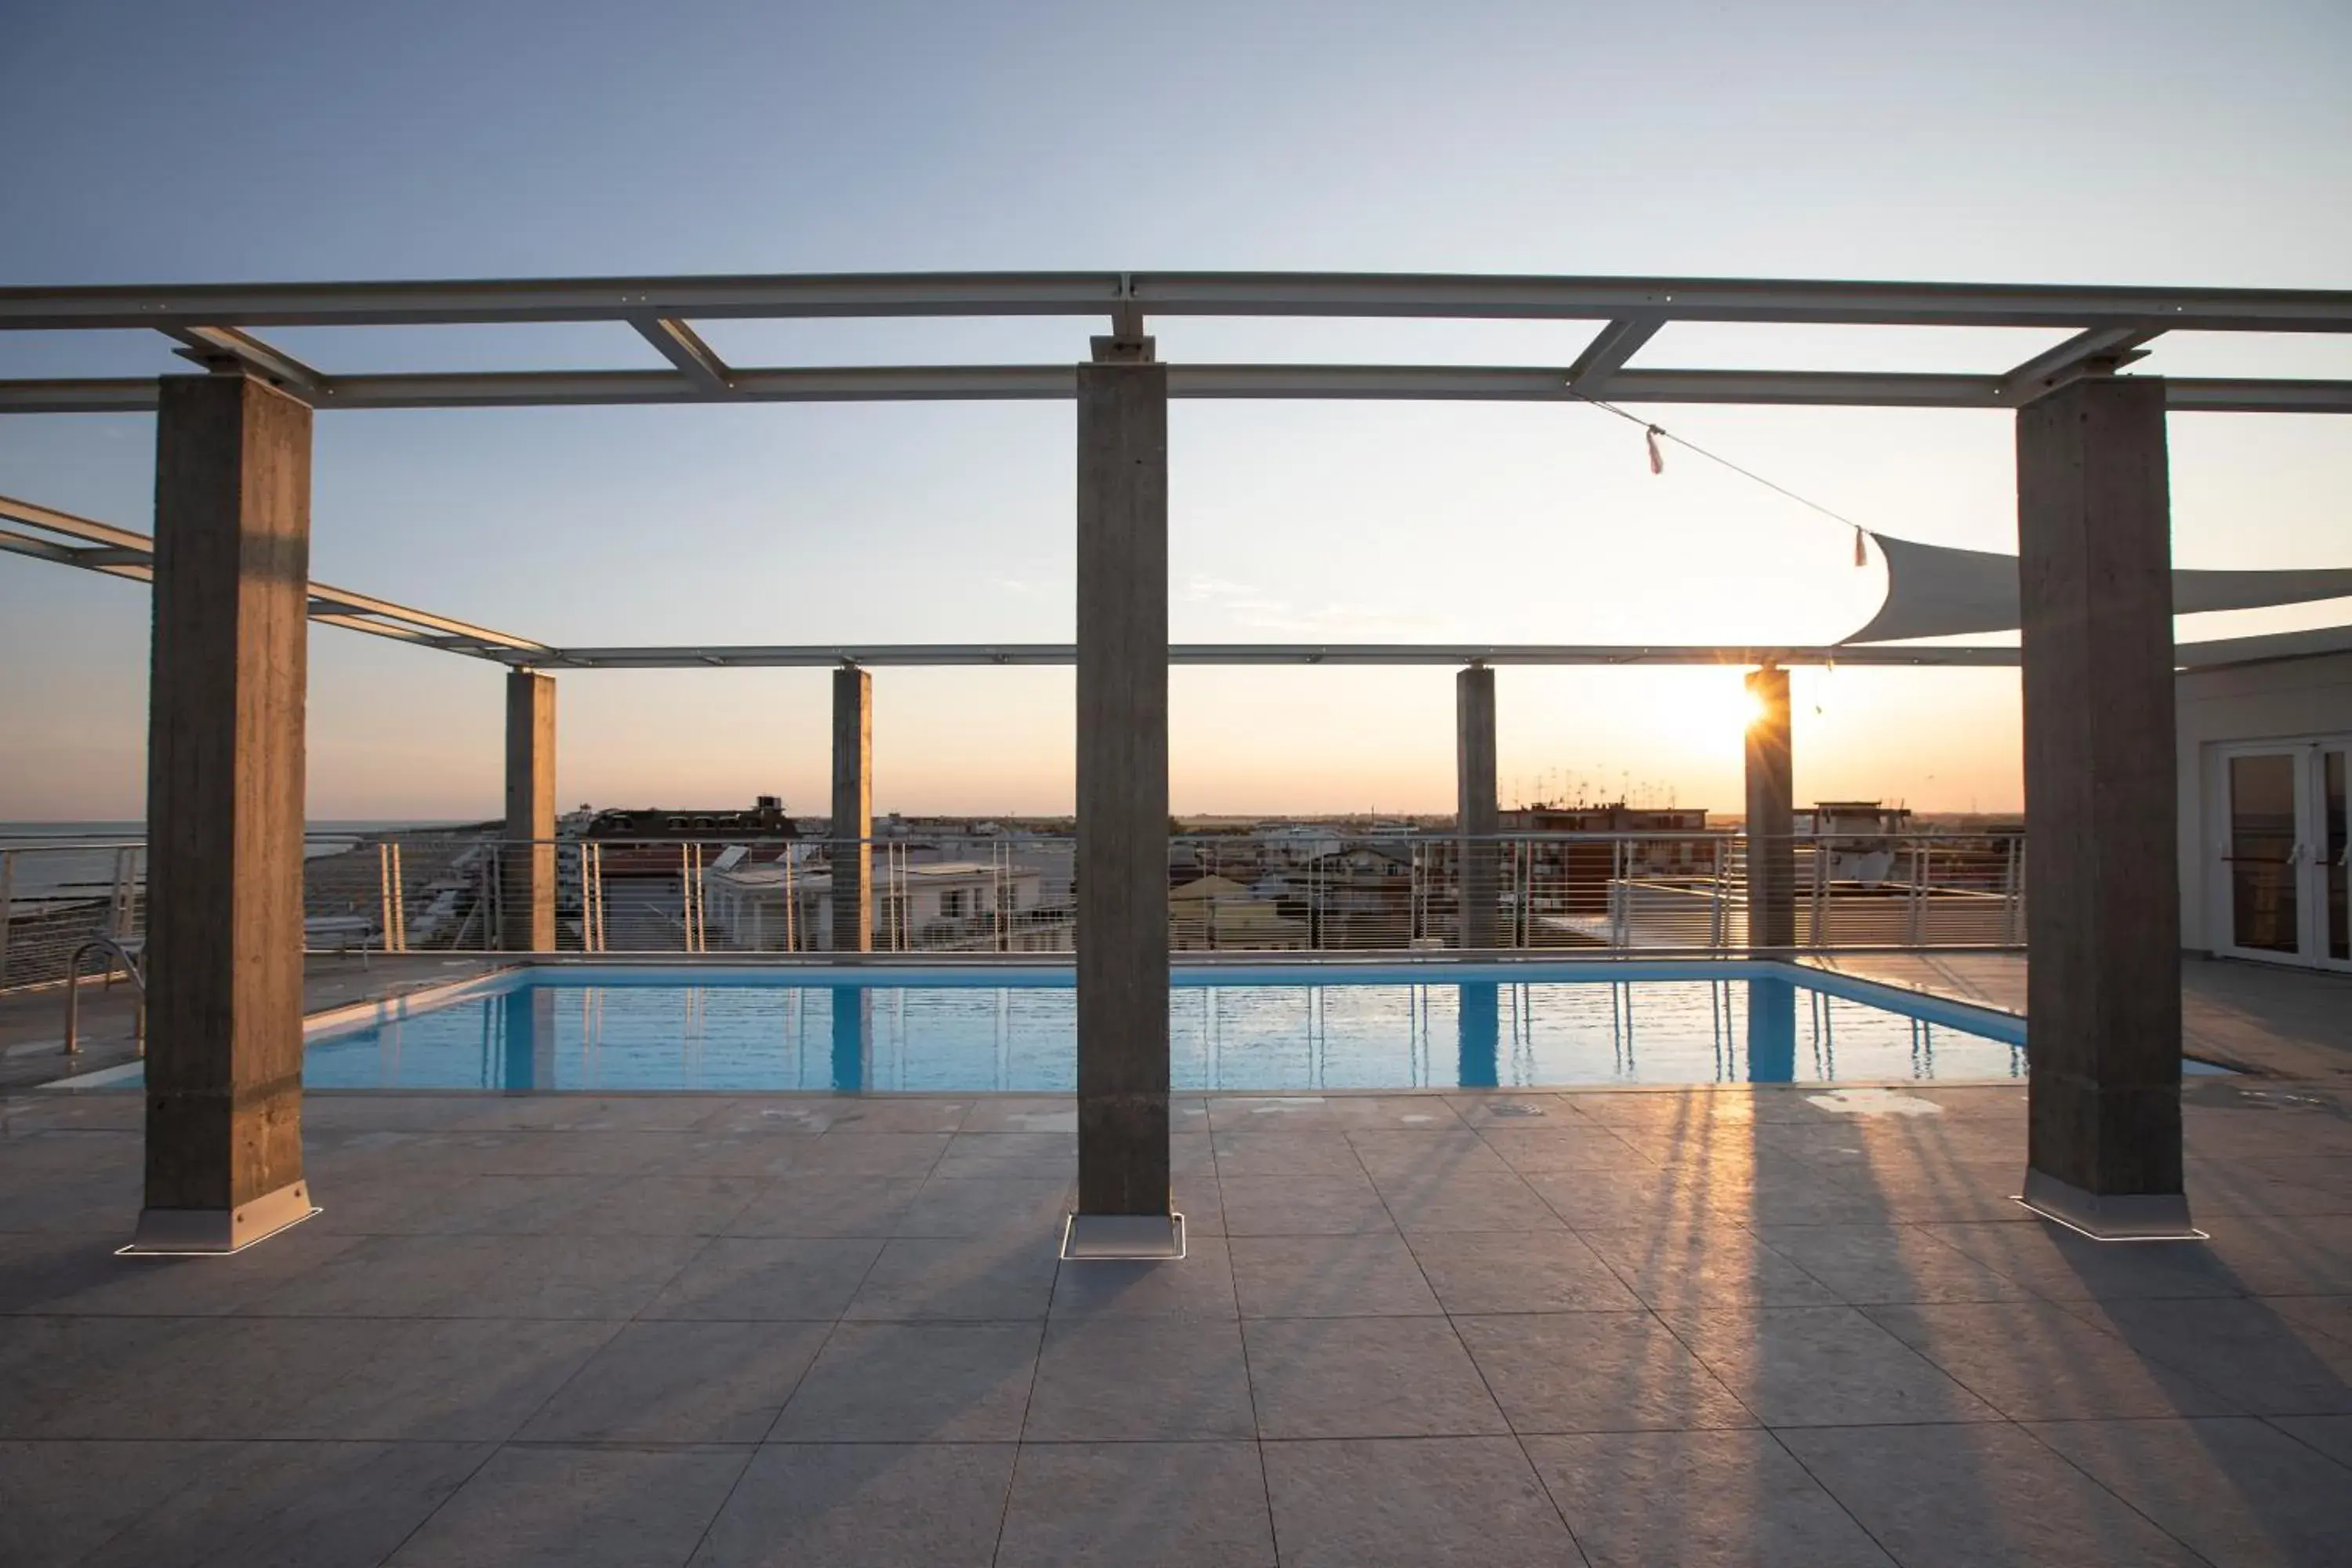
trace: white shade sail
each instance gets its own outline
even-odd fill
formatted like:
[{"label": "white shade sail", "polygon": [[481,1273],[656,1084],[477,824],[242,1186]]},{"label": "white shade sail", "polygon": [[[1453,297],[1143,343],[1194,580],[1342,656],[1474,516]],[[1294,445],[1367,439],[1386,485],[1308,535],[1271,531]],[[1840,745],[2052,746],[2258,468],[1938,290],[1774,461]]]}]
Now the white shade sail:
[{"label": "white shade sail", "polygon": [[[1934,545],[1872,532],[1888,567],[1887,595],[1870,623],[1840,641],[1846,645],[2019,629],[2021,620],[2017,556]],[[2352,568],[2273,570],[2175,570],[2172,574],[2175,614],[2263,608],[2352,595]]]}]

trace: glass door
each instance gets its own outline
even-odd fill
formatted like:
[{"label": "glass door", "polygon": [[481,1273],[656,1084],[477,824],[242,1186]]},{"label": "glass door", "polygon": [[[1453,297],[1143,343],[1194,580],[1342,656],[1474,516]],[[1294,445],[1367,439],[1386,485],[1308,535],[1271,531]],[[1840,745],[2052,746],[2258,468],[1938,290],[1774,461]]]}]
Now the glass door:
[{"label": "glass door", "polygon": [[2316,746],[2315,803],[2318,818],[2313,837],[2317,852],[2312,868],[2317,921],[2316,958],[2323,966],[2352,969],[2352,910],[2347,910],[2347,884],[2352,884],[2352,815],[2347,815],[2347,772],[2352,772],[2352,741],[2334,741]]},{"label": "glass door", "polygon": [[2224,950],[2249,957],[2301,958],[2303,947],[2299,878],[2307,748],[2300,747],[2236,751],[2224,754],[2221,850],[2225,879]]},{"label": "glass door", "polygon": [[2216,913],[2221,927],[2219,950],[2232,955],[2352,970],[2352,908],[2347,908],[2347,888],[2352,885],[2352,803],[2347,803],[2347,775],[2352,773],[2352,740],[2333,738],[2320,742],[2230,748],[2221,754],[2220,857],[2224,874]]}]

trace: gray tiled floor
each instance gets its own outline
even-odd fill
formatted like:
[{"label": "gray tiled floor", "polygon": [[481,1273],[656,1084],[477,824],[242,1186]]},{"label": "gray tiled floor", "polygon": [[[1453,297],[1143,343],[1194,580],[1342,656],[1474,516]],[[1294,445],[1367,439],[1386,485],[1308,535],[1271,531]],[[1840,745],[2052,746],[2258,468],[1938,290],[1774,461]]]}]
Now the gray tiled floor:
[{"label": "gray tiled floor", "polygon": [[314,1096],[306,1133],[320,1218],[233,1260],[139,1262],[112,1256],[137,1204],[139,1101],[110,1095],[0,1100],[0,1563],[927,1564],[1650,1564],[2339,1563],[2352,1560],[2352,1120],[2340,1090],[2315,1083],[2293,1098],[2200,1084],[2188,1106],[2193,1191],[2210,1246],[2099,1247],[2048,1228],[2009,1202],[2021,1160],[2023,1098],[2016,1089],[1928,1089],[1939,1114],[1848,1115],[1792,1090],[1221,1099],[1182,1106],[1172,1161],[1192,1247],[1181,1264],[1060,1265],[1053,1243],[1075,1163],[1070,1106],[1049,1099]]}]

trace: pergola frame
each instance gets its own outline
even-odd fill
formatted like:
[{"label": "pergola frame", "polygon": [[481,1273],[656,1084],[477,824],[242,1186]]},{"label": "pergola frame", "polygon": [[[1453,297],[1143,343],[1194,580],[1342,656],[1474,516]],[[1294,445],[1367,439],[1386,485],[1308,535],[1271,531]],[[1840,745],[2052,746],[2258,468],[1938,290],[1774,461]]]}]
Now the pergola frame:
[{"label": "pergola frame", "polygon": [[[555,646],[314,582],[310,584],[310,620],[526,670],[1015,667],[1069,667],[1077,661],[1076,643]],[[1368,643],[1174,643],[1166,651],[1171,666],[1492,667],[1693,667],[2017,668],[2021,650],[2014,645],[1921,643],[1807,645]],[[41,531],[30,534],[0,525],[0,551],[141,582],[152,581],[153,541],[149,535],[0,495],[0,524],[15,523]],[[2174,651],[2177,668],[2189,669],[2352,650],[2352,626],[2180,643]]]},{"label": "pergola frame", "polygon": [[[2021,648],[1873,650],[1899,663],[2017,663],[2022,671],[2028,816],[2038,831],[2028,931],[2035,1052],[2026,1202],[2093,1235],[2145,1237],[2188,1232],[2180,1133],[2178,966],[2171,587],[2165,416],[2169,412],[2352,412],[2352,380],[2119,377],[2164,332],[2352,332],[2352,292],[1599,278],[1069,272],[0,289],[0,331],[162,331],[208,375],[0,382],[0,412],[157,412],[156,542],[144,562],[126,537],[0,538],[8,548],[154,582],[150,770],[152,1049],[148,1065],[147,1200],[137,1246],[231,1251],[310,1213],[299,1138],[300,790],[305,616],[509,663],[509,837],[537,841],[551,820],[554,649],[307,582],[311,413],[319,408],[1030,398],[1076,401],[1078,635],[1075,647],[571,649],[571,667],[835,664],[835,836],[842,848],[864,839],[870,780],[871,662],[1076,663],[1079,837],[1078,1193],[1065,1254],[1181,1256],[1181,1226],[1168,1200],[1165,914],[1167,404],[1172,398],[1594,401],[2001,409],[2017,412]],[[1201,662],[1459,663],[1457,763],[1465,829],[1487,819],[1494,801],[1492,663],[1759,663],[1748,685],[1767,710],[1748,732],[1749,901],[1785,897],[1780,856],[1790,827],[1786,649],[1280,647],[1188,649]],[[1561,367],[1160,363],[1146,329],[1151,316],[1591,321],[1595,336]],[[709,347],[697,320],[955,317],[1108,318],[1083,363],[734,368]],[[1635,367],[1630,361],[1675,322],[2040,329],[2064,340],[1994,375]],[[339,375],[256,337],[257,328],[622,322],[656,349],[669,369]],[[552,867],[537,853],[509,857],[529,896],[515,930],[551,929]],[[1851,664],[1874,654],[1810,650]]]},{"label": "pergola frame", "polygon": [[[1078,272],[723,277],[0,289],[0,331],[154,330],[171,335],[195,362],[236,365],[293,391],[318,407],[445,407],[701,402],[1073,399],[1077,377],[1071,364],[737,368],[725,363],[693,328],[695,320],[992,317],[1109,318],[1116,336],[1139,339],[1149,317],[1359,318],[1595,322],[1596,336],[1569,365],[1177,364],[1167,367],[1169,397],[1545,401],[1605,397],[1631,402],[2013,409],[2070,379],[2131,363],[2165,331],[2293,333],[2352,331],[2352,292],[1729,279],[1306,273]],[[2003,373],[1951,374],[1632,367],[1627,362],[1675,322],[2042,329],[2073,335]],[[670,370],[533,371],[341,375],[310,365],[253,334],[251,328],[614,322],[632,328],[671,362]],[[2352,380],[2183,378],[2167,382],[2167,406],[2177,411],[2352,412]],[[152,377],[0,381],[0,412],[127,412],[156,406]]]}]

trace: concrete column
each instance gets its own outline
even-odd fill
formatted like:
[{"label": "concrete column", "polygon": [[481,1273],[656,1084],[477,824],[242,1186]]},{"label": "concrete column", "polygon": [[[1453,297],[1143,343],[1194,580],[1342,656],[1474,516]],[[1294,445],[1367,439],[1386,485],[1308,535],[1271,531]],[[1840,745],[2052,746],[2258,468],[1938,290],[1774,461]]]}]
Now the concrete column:
[{"label": "concrete column", "polygon": [[518,668],[508,677],[506,725],[505,839],[501,869],[502,947],[509,951],[545,952],[556,948],[555,763],[555,679],[551,676]]},{"label": "concrete column", "polygon": [[161,1251],[231,1251],[307,1216],[311,1209],[302,1157],[304,739],[311,408],[281,392],[242,376],[163,376],[158,412],[148,795],[149,872],[145,1194],[133,1248]]},{"label": "concrete column", "polygon": [[2028,1204],[2098,1235],[2181,1235],[2190,1228],[2182,1173],[2175,700],[2164,384],[2158,377],[2080,380],[2021,409],[2017,419],[2025,792],[2031,850],[2027,917],[2031,1071]]},{"label": "concrete column", "polygon": [[1094,363],[1078,365],[1076,524],[1076,895],[1078,1205],[1067,1246],[1071,1255],[1166,1256],[1177,1245],[1170,1202],[1167,409],[1167,367],[1152,362],[1150,339],[1096,339]]},{"label": "concrete column", "polygon": [[1750,949],[1790,948],[1795,944],[1795,873],[1791,733],[1789,675],[1783,668],[1769,667],[1749,672],[1745,686],[1760,709],[1747,729],[1745,752],[1746,795],[1748,944]]},{"label": "concrete column", "polygon": [[862,668],[845,665],[835,671],[833,686],[832,944],[835,951],[865,952],[871,950],[873,931],[872,856],[866,841],[872,837],[872,689],[870,673]]},{"label": "concrete column", "polygon": [[1496,776],[1496,712],[1493,668],[1479,664],[1457,673],[1457,795],[1459,944],[1463,949],[1491,949],[1496,945],[1499,850],[1495,839],[1500,829]]}]

